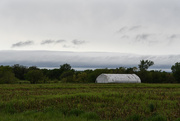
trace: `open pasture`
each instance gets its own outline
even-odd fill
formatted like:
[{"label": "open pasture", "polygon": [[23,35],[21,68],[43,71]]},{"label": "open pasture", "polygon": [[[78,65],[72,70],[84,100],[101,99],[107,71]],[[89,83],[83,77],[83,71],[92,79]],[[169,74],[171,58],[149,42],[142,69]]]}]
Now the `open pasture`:
[{"label": "open pasture", "polygon": [[147,121],[153,121],[163,120],[171,121],[180,120],[180,84],[71,84],[59,83],[57,84],[37,84],[33,85],[27,84],[10,84],[8,85],[4,84],[0,85],[0,120],[11,120],[15,121],[26,120],[31,121],[38,120],[36,121],[53,120],[62,120],[66,121],[70,120],[74,121],[95,120],[108,120],[125,121],[123,120],[136,121],[140,120]]}]

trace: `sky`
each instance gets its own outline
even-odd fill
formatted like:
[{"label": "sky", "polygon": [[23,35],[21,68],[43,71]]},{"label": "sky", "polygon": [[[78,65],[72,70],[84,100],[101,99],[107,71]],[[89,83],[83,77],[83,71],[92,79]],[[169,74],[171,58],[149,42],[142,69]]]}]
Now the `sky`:
[{"label": "sky", "polygon": [[[152,59],[158,68],[169,67],[180,59],[180,47],[179,49],[180,41],[180,28],[179,24],[180,18],[180,0],[100,0],[0,0],[0,7],[0,65],[24,62],[23,64],[37,64],[37,66],[42,66],[58,65],[53,58],[57,58],[60,64],[67,62],[71,63],[75,66],[100,66],[107,67],[125,65],[137,65],[141,59]],[[46,61],[45,65],[40,65],[41,61]],[[34,58],[38,59],[38,63],[34,63]],[[17,56],[11,56],[14,55],[24,55],[20,58]],[[46,55],[47,56],[39,57],[42,55]],[[112,58],[109,60],[105,59],[107,58]],[[27,61],[27,54],[29,59]],[[131,62],[128,61],[130,57]],[[94,59],[93,62],[89,60]],[[74,62],[80,62],[78,64]]]}]

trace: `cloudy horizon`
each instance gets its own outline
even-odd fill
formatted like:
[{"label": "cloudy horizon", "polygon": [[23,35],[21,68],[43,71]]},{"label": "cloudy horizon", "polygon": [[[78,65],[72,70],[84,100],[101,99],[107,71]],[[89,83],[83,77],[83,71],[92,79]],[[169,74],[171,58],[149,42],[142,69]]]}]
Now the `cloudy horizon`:
[{"label": "cloudy horizon", "polygon": [[[134,65],[138,63],[142,57],[148,57],[144,59],[153,59],[157,65],[160,65],[163,69],[167,61],[167,67],[179,61],[180,47],[179,49],[180,41],[180,30],[179,26],[180,16],[179,12],[180,8],[180,1],[176,0],[145,0],[147,1],[141,0],[85,0],[38,0],[0,0],[0,53],[4,56],[0,58],[0,65],[7,63],[4,58],[9,59],[8,62],[14,63],[12,62],[18,58],[12,55],[13,52],[15,55],[18,50],[23,56],[29,58],[38,57],[39,51],[46,51],[52,54],[47,56],[49,57],[57,58],[55,56],[60,57],[56,53],[69,52],[75,53],[75,55],[71,54],[66,59],[67,63],[71,63],[75,66],[80,66],[71,59],[74,57],[81,57],[81,61],[85,64],[91,66],[98,66],[98,64],[104,63],[104,65],[108,64],[106,59],[109,57],[114,57],[115,59],[111,59],[111,66],[117,66],[119,63],[115,63],[116,61],[120,61],[120,63],[127,62],[126,66]],[[123,53],[127,54],[123,61],[119,59],[121,58]],[[48,59],[44,57],[39,58],[39,62]],[[26,58],[22,58],[19,62],[23,62],[28,61]],[[53,58],[47,63],[54,63]],[[94,59],[92,63],[87,59],[93,59]],[[88,55],[87,52],[96,55]],[[6,57],[3,54],[6,50]],[[130,56],[132,60],[128,61]],[[118,53],[115,57],[114,53]],[[166,59],[164,60],[158,61],[161,59]],[[7,52],[8,49],[11,53]]]},{"label": "cloudy horizon", "polygon": [[171,66],[175,64],[179,59],[180,58],[180,54],[178,55],[143,55],[133,54],[123,53],[103,52],[80,52],[60,51],[14,51],[10,50],[12,51],[0,51],[0,55],[1,59],[0,61],[1,65],[8,65],[13,66],[14,64],[18,64],[23,65],[28,67],[31,66],[36,66],[40,68],[57,68],[66,63],[70,64],[72,67],[77,69],[80,68],[88,69],[97,68],[116,68],[123,67],[127,68],[132,67],[138,67],[139,62],[140,64],[140,60],[149,60],[154,61],[155,64],[150,69],[166,71],[171,71]]}]

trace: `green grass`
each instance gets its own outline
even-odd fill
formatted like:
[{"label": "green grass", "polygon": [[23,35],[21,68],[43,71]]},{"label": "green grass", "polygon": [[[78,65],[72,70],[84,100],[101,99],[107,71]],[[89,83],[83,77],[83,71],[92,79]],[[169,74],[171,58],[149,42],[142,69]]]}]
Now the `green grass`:
[{"label": "green grass", "polygon": [[87,120],[92,121],[98,120],[97,115],[98,114],[94,115],[94,113],[85,113],[82,115],[77,116],[74,114],[70,114],[66,116],[63,113],[56,110],[51,110],[53,111],[43,112],[32,111],[28,111],[21,113],[10,114],[6,114],[0,113],[1,118],[0,116],[0,120],[3,121],[83,121]]},{"label": "green grass", "polygon": [[36,121],[60,120],[67,121],[76,120],[80,121],[99,120],[129,121],[170,121],[175,120],[179,121],[180,117],[180,84],[91,84],[68,84],[61,83],[57,84],[38,84],[34,85],[28,84],[13,84],[9,85],[5,84],[0,85],[0,121],[10,121],[8,120],[17,121]]}]

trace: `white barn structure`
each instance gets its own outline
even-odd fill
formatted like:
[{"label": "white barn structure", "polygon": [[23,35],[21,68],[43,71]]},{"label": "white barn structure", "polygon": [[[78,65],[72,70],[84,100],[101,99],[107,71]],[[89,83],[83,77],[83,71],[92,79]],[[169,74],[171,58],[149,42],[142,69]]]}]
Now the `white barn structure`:
[{"label": "white barn structure", "polygon": [[139,77],[135,74],[103,74],[99,75],[96,79],[96,83],[141,83],[141,81]]}]

